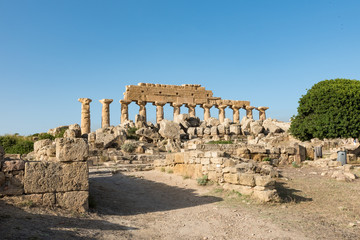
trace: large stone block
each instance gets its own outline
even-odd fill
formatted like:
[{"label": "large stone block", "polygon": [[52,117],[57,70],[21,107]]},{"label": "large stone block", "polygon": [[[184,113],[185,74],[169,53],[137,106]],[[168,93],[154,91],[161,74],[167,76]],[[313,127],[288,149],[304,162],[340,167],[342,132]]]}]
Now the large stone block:
[{"label": "large stone block", "polygon": [[3,183],[1,184],[0,185],[0,196],[9,195],[20,195],[24,193],[24,186],[23,182],[24,176],[23,178],[24,172],[22,171],[18,171],[17,173],[16,171],[16,175],[10,174],[12,173],[7,173],[2,176],[0,174],[0,181]]},{"label": "large stone block", "polygon": [[224,173],[224,181],[228,183],[235,184],[239,184],[239,175],[236,173]]},{"label": "large stone block", "polygon": [[255,186],[254,174],[248,173],[240,173],[239,176],[239,183],[242,185],[253,187]]},{"label": "large stone block", "polygon": [[42,148],[46,146],[51,145],[53,141],[49,139],[42,139],[44,140],[39,140],[35,142],[34,143],[34,152],[36,153]]},{"label": "large stone block", "polygon": [[56,141],[56,156],[58,160],[62,162],[71,161],[81,161],[86,160],[89,154],[89,149],[88,145],[84,139],[80,138],[71,139],[65,138],[57,138]]},{"label": "large stone block", "polygon": [[2,171],[4,172],[15,171],[24,170],[25,164],[26,163],[22,160],[8,160],[3,162]]},{"label": "large stone block", "polygon": [[25,193],[43,193],[54,192],[77,191],[87,191],[89,187],[88,178],[88,167],[86,162],[74,162],[70,163],[50,162],[27,162],[25,165],[25,170],[24,185]]},{"label": "large stone block", "polygon": [[270,175],[265,176],[257,175],[253,178],[255,178],[255,182],[256,186],[259,186],[266,187],[275,185],[275,180],[273,180],[270,176]]},{"label": "large stone block", "polygon": [[275,201],[275,202],[279,200],[279,197],[275,189],[273,190],[263,190],[265,191],[258,190],[254,190],[252,196],[257,199],[261,201],[262,202],[266,202]]},{"label": "large stone block", "polygon": [[56,204],[60,207],[69,210],[71,210],[79,212],[84,212],[88,211],[89,207],[88,201],[89,193],[86,191],[71,191],[73,192],[56,193]]}]

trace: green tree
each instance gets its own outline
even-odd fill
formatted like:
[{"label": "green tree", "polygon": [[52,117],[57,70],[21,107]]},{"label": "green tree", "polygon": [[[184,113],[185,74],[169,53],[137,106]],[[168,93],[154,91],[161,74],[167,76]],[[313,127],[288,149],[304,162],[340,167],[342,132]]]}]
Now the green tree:
[{"label": "green tree", "polygon": [[325,80],[316,84],[301,97],[299,101],[298,114],[292,117],[290,131],[293,136],[303,141],[315,138],[323,139],[328,138],[349,137],[358,138],[360,133],[360,81],[356,80],[342,79],[333,79],[331,80]]}]

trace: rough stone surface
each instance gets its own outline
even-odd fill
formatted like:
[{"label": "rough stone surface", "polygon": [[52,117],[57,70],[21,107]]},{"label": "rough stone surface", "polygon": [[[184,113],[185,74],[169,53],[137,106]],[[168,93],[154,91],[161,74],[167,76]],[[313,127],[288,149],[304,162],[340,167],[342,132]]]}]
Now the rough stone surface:
[{"label": "rough stone surface", "polygon": [[23,183],[24,177],[23,171],[18,171],[16,175],[10,174],[5,174],[5,181],[3,178],[3,182],[2,186],[0,183],[0,196],[7,195],[20,195],[24,193],[24,187]]},{"label": "rough stone surface", "polygon": [[25,166],[25,162],[22,160],[8,160],[3,162],[2,171],[4,172],[15,171],[24,170]]},{"label": "rough stone surface", "polygon": [[73,139],[61,138],[57,138],[55,142],[56,142],[56,156],[58,160],[63,162],[70,161],[83,161],[87,159],[89,153],[89,149],[88,145],[84,139],[80,138]]},{"label": "rough stone surface", "polygon": [[80,212],[84,212],[88,211],[89,206],[88,201],[89,193],[86,191],[71,191],[73,192],[57,193],[56,194],[56,203],[59,207]]},{"label": "rough stone surface", "polygon": [[239,176],[239,183],[242,185],[253,187],[255,186],[254,174],[246,173],[240,173]]},{"label": "rough stone surface", "polygon": [[166,120],[165,119],[160,122],[160,127],[159,134],[163,137],[167,139],[179,140],[180,138],[180,129],[179,124],[176,123],[168,120]]},{"label": "rough stone surface", "polygon": [[60,163],[62,162],[28,162],[25,164],[25,168],[24,185],[25,193],[40,193],[55,192],[78,191],[87,191],[89,186],[88,179],[88,167],[86,162]]},{"label": "rough stone surface", "polygon": [[278,201],[279,198],[277,194],[276,190],[255,190],[254,189],[253,196],[262,202]]},{"label": "rough stone surface", "polygon": [[251,134],[255,135],[256,136],[261,133],[262,133],[264,129],[261,123],[261,121],[254,121],[256,122],[251,122],[250,124],[250,128]]}]

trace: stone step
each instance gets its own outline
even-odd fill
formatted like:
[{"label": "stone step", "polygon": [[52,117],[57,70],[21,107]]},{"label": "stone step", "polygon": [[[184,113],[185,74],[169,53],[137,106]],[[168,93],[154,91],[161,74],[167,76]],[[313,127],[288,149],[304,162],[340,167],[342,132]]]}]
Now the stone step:
[{"label": "stone step", "polygon": [[124,172],[143,171],[147,171],[155,169],[153,168],[155,167],[151,164],[116,164],[118,165],[102,166],[93,166],[89,167],[89,173],[95,174],[100,173],[111,173]]}]

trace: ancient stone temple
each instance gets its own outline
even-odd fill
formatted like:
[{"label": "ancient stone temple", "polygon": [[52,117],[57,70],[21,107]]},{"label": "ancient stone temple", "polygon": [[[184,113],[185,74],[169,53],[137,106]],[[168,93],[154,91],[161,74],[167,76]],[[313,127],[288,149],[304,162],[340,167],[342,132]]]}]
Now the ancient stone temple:
[{"label": "ancient stone temple", "polygon": [[[234,100],[225,100],[218,97],[214,97],[212,91],[206,89],[200,85],[194,84],[185,84],[180,86],[176,85],[171,85],[144,83],[140,83],[137,85],[127,85],[124,94],[124,99],[120,100],[121,106],[121,124],[130,119],[129,118],[128,108],[130,103],[135,102],[139,107],[139,113],[138,118],[142,121],[146,122],[146,104],[153,104],[156,108],[156,122],[158,123],[164,119],[164,105],[168,104],[173,107],[173,114],[174,118],[181,113],[180,109],[182,105],[188,108],[188,114],[193,117],[196,117],[195,106],[199,106],[204,109],[204,120],[211,118],[210,109],[213,107],[217,108],[219,112],[218,118],[221,124],[225,119],[225,109],[228,108],[233,110],[233,123],[240,123],[240,109],[243,109],[246,113],[247,118],[253,119],[253,109],[259,110],[259,120],[265,120],[266,118],[265,112],[269,107],[256,107],[250,106],[250,101]],[[82,134],[90,133],[90,105],[91,99],[85,98],[80,98],[79,100],[82,104],[82,115],[81,128]],[[114,100],[110,99],[103,99],[99,101],[103,104],[102,115],[102,128],[110,125],[110,117],[109,104]]]},{"label": "ancient stone temple", "polygon": [[266,107],[260,107],[256,108],[251,106],[249,101],[230,100],[225,100],[218,97],[214,97],[212,91],[207,90],[200,85],[185,84],[180,86],[174,85],[155,84],[145,83],[140,83],[137,85],[132,85],[126,86],[126,90],[124,94],[124,99],[120,101],[121,105],[121,122],[128,120],[128,105],[132,102],[134,102],[140,106],[139,114],[145,122],[146,120],[146,104],[149,103],[156,106],[156,118],[158,124],[164,117],[163,105],[170,104],[174,109],[174,117],[180,114],[180,107],[183,105],[188,108],[188,112],[190,116],[196,116],[195,107],[199,106],[204,109],[204,120],[210,119],[210,108],[214,107],[219,110],[219,118],[220,122],[223,122],[225,118],[225,109],[229,108],[233,110],[233,122],[239,123],[240,119],[239,109],[245,109],[247,117],[253,118],[252,112],[253,108],[259,111],[261,119],[266,119],[265,113]]}]

